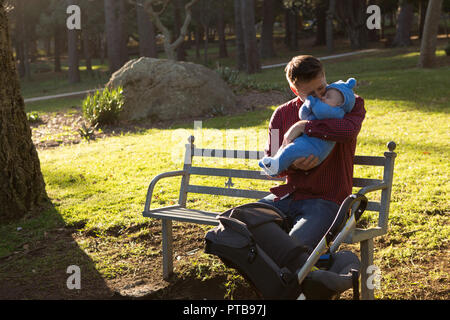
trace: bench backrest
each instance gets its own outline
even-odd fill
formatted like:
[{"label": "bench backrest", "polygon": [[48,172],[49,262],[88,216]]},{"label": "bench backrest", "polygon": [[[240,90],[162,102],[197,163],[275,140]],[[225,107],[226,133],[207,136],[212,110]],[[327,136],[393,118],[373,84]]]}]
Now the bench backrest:
[{"label": "bench backrest", "polygon": [[[190,136],[186,145],[186,149],[183,170],[188,173],[182,177],[179,199],[179,203],[186,207],[187,193],[195,193],[226,196],[247,198],[252,199],[260,199],[270,194],[269,190],[253,190],[232,188],[231,178],[239,178],[278,181],[284,181],[284,178],[270,178],[260,171],[254,170],[227,169],[223,168],[201,167],[193,166],[193,158],[197,156],[238,159],[261,159],[264,155],[264,151],[224,150],[196,148],[194,144],[194,136]],[[369,201],[366,211],[375,211],[379,213],[378,226],[386,231],[388,218],[393,176],[394,161],[396,154],[393,150],[395,149],[395,142],[389,142],[388,147],[389,151],[384,153],[384,157],[376,156],[355,156],[354,165],[377,166],[383,167],[383,180],[362,178],[353,177],[353,187],[363,188],[360,190],[369,190],[373,188],[382,186],[381,197],[379,201]],[[198,175],[213,176],[229,178],[226,187],[203,186],[190,184],[190,175]]]}]

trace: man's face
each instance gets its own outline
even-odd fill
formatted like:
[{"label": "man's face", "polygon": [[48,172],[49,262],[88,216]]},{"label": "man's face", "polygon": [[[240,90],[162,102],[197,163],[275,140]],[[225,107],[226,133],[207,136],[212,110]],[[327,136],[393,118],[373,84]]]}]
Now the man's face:
[{"label": "man's face", "polygon": [[320,75],[308,82],[303,82],[299,83],[293,88],[291,87],[296,95],[300,97],[302,101],[306,101],[305,100],[309,94],[310,95],[316,97],[320,99],[325,93],[327,84],[325,75]]}]

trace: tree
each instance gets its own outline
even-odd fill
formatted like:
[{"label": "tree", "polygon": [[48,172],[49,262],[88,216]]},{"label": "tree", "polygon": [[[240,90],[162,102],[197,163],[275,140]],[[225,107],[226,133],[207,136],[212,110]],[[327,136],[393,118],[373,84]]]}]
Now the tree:
[{"label": "tree", "polygon": [[[80,82],[79,64],[78,49],[78,31],[75,29],[71,29],[67,28],[68,42],[68,68],[69,66],[68,74],[68,78],[70,83],[75,83]],[[66,0],[67,7],[74,3],[74,0]]]},{"label": "tree", "polygon": [[[66,21],[67,17],[66,10],[67,6],[65,2],[55,0],[51,0],[46,8],[40,13],[39,22],[36,28],[39,35],[46,37],[53,37],[54,46],[54,50],[53,54],[54,58],[54,72],[61,72],[61,56],[64,46],[64,34],[66,31]],[[84,20],[83,23],[84,26]]]},{"label": "tree", "polygon": [[219,45],[219,58],[223,58],[228,57],[227,47],[226,45],[225,24],[225,5],[226,5],[224,1],[220,0],[217,4],[217,25]]},{"label": "tree", "polygon": [[121,61],[120,43],[120,39],[118,29],[118,11],[116,6],[117,2],[116,0],[104,0],[105,20],[105,27],[107,47],[107,52],[109,63],[109,68],[111,73],[115,72],[122,66]]},{"label": "tree", "polygon": [[430,0],[428,4],[425,21],[421,45],[420,57],[419,61],[418,66],[424,68],[429,68],[434,66],[435,60],[435,54],[438,29],[438,26],[441,14],[442,0]]},{"label": "tree", "polygon": [[367,6],[365,0],[348,0],[344,1],[336,1],[336,13],[338,18],[345,26],[350,41],[351,49],[361,49],[367,47],[367,36],[366,17],[367,19],[366,10]]},{"label": "tree", "polygon": [[48,203],[48,197],[45,190],[45,185],[37,152],[31,138],[31,131],[27,121],[23,99],[20,92],[20,86],[17,74],[11,46],[4,0],[0,0],[0,69],[2,73],[0,80],[0,194],[0,222],[20,218],[29,213],[39,210],[44,205]]},{"label": "tree", "polygon": [[266,58],[270,58],[275,56],[275,53],[273,43],[273,27],[275,20],[275,5],[274,0],[264,0],[263,7],[263,15],[262,26],[261,39],[261,43],[260,47],[261,57]]},{"label": "tree", "polygon": [[[200,0],[190,0],[185,6],[185,18],[183,23],[180,29],[179,35],[173,42],[172,37],[172,33],[163,23],[161,16],[167,7],[171,0],[164,0],[158,2],[162,2],[162,7],[160,11],[156,11],[157,0],[145,0],[144,7],[148,14],[151,20],[158,30],[163,34],[164,38],[163,43],[165,52],[168,58],[172,60],[176,60],[176,49],[183,43],[184,39],[187,34],[188,29],[192,16],[191,7]],[[133,3],[136,1],[129,0]]]},{"label": "tree", "polygon": [[335,10],[336,0],[329,0],[329,5],[327,13],[326,24],[326,39],[327,49],[328,53],[332,53],[334,50],[333,29],[333,21],[335,13]]},{"label": "tree", "polygon": [[400,7],[400,12],[398,16],[398,20],[397,25],[396,34],[393,41],[392,46],[399,47],[410,46],[411,42],[410,37],[412,24],[414,15],[412,3],[408,0],[402,0]]},{"label": "tree", "polygon": [[254,0],[235,0],[235,22],[236,36],[238,47],[238,68],[242,70],[243,57],[245,60],[245,66],[246,72],[250,74],[259,72],[261,68],[259,55],[259,51],[257,45],[255,23],[255,15],[254,11],[255,5]]},{"label": "tree", "polygon": [[140,55],[143,56],[156,58],[157,54],[155,34],[154,27],[147,13],[144,9],[143,4],[143,0],[136,0],[137,22],[139,37],[139,41]]},{"label": "tree", "polygon": [[197,22],[201,25],[205,35],[204,46],[204,64],[207,65],[208,63],[208,53],[209,37],[209,33],[212,21],[216,20],[216,16],[217,10],[212,9],[218,5],[211,0],[200,0],[199,4],[193,10],[196,17]]},{"label": "tree", "polygon": [[31,78],[31,72],[29,58],[29,35],[26,29],[26,23],[27,17],[25,7],[25,0],[17,0],[15,8],[16,28],[16,50],[19,61],[19,75],[22,77],[26,77],[29,81]]},{"label": "tree", "polygon": [[288,47],[291,51],[297,51],[298,49],[299,29],[298,31],[299,19],[299,13],[300,9],[294,2],[290,7],[285,7],[285,42]]},{"label": "tree", "polygon": [[236,62],[238,70],[244,70],[246,67],[246,57],[243,28],[242,18],[241,11],[241,0],[234,0],[234,15],[235,19],[234,23],[235,27],[236,47]]},{"label": "tree", "polygon": [[314,45],[318,46],[327,44],[326,43],[326,37],[327,15],[327,8],[329,1],[327,0],[320,0],[316,2],[316,3],[314,11],[317,24],[316,40],[314,44]]}]

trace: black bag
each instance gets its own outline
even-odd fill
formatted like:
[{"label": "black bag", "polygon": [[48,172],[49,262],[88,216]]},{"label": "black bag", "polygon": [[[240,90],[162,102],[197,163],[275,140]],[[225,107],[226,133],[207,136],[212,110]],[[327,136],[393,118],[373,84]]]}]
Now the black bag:
[{"label": "black bag", "polygon": [[297,270],[307,261],[310,251],[296,242],[296,240],[290,237],[287,232],[289,225],[287,218],[281,211],[270,205],[262,203],[250,203],[228,210],[218,216],[219,225],[207,232],[205,239],[206,243],[205,252],[216,255],[228,266],[237,269],[253,286],[263,299],[296,299],[302,290],[297,280]]},{"label": "black bag", "polygon": [[304,264],[311,253],[311,249],[302,246],[293,238],[288,235],[291,225],[284,213],[270,205],[256,202],[236,207],[218,215],[219,225],[206,233],[205,239],[206,243],[205,252],[216,255],[228,266],[237,269],[249,282],[262,299],[297,299],[302,293],[305,299],[330,299],[353,287],[354,291],[354,298],[359,298],[358,282],[360,263],[358,257],[350,251],[345,251],[329,254],[326,259],[320,259],[316,265],[319,269],[309,273],[302,283],[298,283],[298,271]]}]

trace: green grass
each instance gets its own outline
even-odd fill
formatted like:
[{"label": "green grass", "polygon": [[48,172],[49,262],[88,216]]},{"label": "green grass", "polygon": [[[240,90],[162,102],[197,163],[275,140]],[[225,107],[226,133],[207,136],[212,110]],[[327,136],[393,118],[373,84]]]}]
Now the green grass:
[{"label": "green grass", "polygon": [[[386,142],[393,140],[398,144],[388,234],[376,243],[375,262],[382,270],[401,269],[411,264],[425,262],[447,250],[450,233],[449,213],[450,203],[448,195],[450,167],[449,124],[449,100],[448,89],[450,85],[449,66],[424,70],[416,68],[418,53],[392,50],[339,61],[325,61],[328,82],[353,76],[360,82],[355,91],[365,99],[367,114],[358,138],[356,153],[362,155],[381,155],[386,149]],[[45,230],[65,225],[79,229],[81,233],[106,238],[111,231],[124,230],[132,226],[147,224],[149,219],[141,216],[148,185],[152,177],[162,172],[181,169],[186,138],[195,132],[197,140],[204,147],[223,148],[225,142],[228,148],[263,150],[268,122],[275,106],[244,113],[204,120],[202,134],[193,131],[193,123],[180,124],[166,129],[152,129],[140,134],[129,134],[81,144],[38,151],[48,192],[55,208],[37,217],[1,226],[0,257],[10,254],[23,242],[42,239]],[[376,292],[378,298],[414,297],[410,291],[401,289],[415,286],[412,280],[399,280],[393,270],[383,274],[382,290]],[[152,208],[173,204],[177,201],[180,178],[163,179],[157,186]],[[189,207],[219,211],[248,201],[241,199],[223,199],[192,194],[188,202]],[[277,87],[285,86],[282,68],[268,70],[250,77],[255,83]],[[90,255],[102,275],[112,278],[127,271],[110,259],[107,266],[96,255]],[[356,176],[381,178],[381,171],[355,166]],[[236,187],[268,188],[273,183],[236,180]],[[240,167],[258,169],[255,161],[242,164],[228,159],[217,163],[224,167]],[[208,179],[197,177],[193,182],[223,186],[226,178]],[[448,280],[448,275],[433,271],[429,278],[414,280],[419,282]],[[375,216],[368,214],[367,220],[373,222]],[[440,59],[448,59],[439,51]],[[205,164],[214,162],[205,159]]]}]

